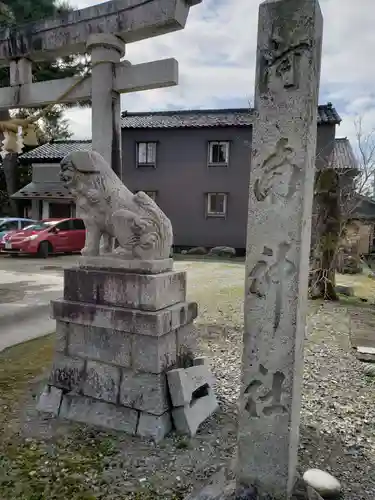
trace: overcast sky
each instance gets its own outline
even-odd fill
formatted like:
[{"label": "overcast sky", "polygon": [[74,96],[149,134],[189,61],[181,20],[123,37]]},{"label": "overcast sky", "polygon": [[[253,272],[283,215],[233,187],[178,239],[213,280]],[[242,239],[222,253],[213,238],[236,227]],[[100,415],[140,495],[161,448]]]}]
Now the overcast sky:
[{"label": "overcast sky", "polygon": [[[135,93],[122,96],[122,110],[141,111],[176,109],[236,107],[246,107],[252,100],[254,85],[254,72],[259,0],[203,0],[202,4],[191,9],[186,28],[181,31],[128,45],[126,56],[133,64],[174,56],[179,62],[180,83],[177,87]],[[375,0],[320,0],[324,18],[324,36],[320,105],[332,101],[344,121],[337,130],[337,136],[353,138],[353,122],[357,114],[362,115],[367,129],[375,128],[375,65],[374,61],[375,43]],[[90,138],[90,110],[71,110],[68,115],[75,138]],[[80,8],[96,4],[96,0],[72,0],[73,5]]]}]

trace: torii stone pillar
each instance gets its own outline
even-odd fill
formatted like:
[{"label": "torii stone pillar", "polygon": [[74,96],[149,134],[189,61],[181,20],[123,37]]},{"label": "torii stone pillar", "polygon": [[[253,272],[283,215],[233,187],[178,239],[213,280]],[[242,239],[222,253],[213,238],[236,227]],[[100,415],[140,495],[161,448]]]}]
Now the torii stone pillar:
[{"label": "torii stone pillar", "polygon": [[124,42],[114,35],[108,34],[96,34],[90,36],[87,43],[87,48],[90,53],[93,66],[92,71],[92,90],[91,94],[92,104],[92,138],[93,148],[110,164],[117,175],[121,178],[121,110],[120,93],[114,90],[115,64],[119,63],[121,58],[125,53],[125,46]]},{"label": "torii stone pillar", "polygon": [[323,21],[318,0],[267,0],[260,5],[255,98],[256,119],[253,133],[248,222],[245,303],[245,324],[242,369],[242,387],[240,401],[238,441],[237,476],[238,487],[256,490],[258,499],[286,500],[290,498],[295,479],[299,436],[300,406],[308,280],[311,223],[316,147],[318,90],[319,86]]}]

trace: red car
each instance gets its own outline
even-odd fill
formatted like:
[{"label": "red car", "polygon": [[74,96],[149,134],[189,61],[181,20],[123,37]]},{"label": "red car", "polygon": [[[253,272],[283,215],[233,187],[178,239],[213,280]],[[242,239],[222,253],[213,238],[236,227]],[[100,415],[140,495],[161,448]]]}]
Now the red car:
[{"label": "red car", "polygon": [[51,254],[58,253],[69,253],[80,252],[84,246],[86,233],[84,223],[82,219],[72,218],[67,219],[45,219],[30,226],[22,230],[13,232],[5,239],[3,252],[11,255],[30,254],[35,254],[44,258]]}]

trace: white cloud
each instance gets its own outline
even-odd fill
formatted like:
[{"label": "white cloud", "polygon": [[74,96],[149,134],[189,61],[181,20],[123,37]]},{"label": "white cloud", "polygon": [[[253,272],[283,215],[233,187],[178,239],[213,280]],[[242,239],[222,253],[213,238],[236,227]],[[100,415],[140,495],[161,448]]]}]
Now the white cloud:
[{"label": "white cloud", "polygon": [[[179,61],[180,83],[177,87],[130,94],[122,97],[122,108],[131,111],[144,111],[176,107],[180,108],[238,106],[246,106],[253,96],[258,13],[259,0],[203,0],[202,4],[192,7],[185,30],[128,45],[126,56],[133,64],[173,56]],[[361,0],[357,3],[350,0],[320,0],[325,22],[321,86],[321,100],[331,100],[344,120],[337,134],[353,137],[353,120],[357,113],[365,115],[365,122],[369,128],[375,127],[375,67],[372,63],[375,44],[375,17],[374,0]],[[69,111],[68,117],[72,120],[72,129],[78,137],[90,135],[90,115],[88,110],[78,111]],[[79,8],[96,4],[96,0],[73,0],[74,5]]]}]

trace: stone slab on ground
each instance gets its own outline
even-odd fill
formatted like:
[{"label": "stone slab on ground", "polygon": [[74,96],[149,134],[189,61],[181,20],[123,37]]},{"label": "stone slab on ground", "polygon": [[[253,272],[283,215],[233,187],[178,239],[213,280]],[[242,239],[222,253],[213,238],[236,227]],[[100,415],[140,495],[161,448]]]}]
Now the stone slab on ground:
[{"label": "stone slab on ground", "polygon": [[371,362],[375,362],[375,347],[358,346],[355,350],[356,356],[360,361]]}]

